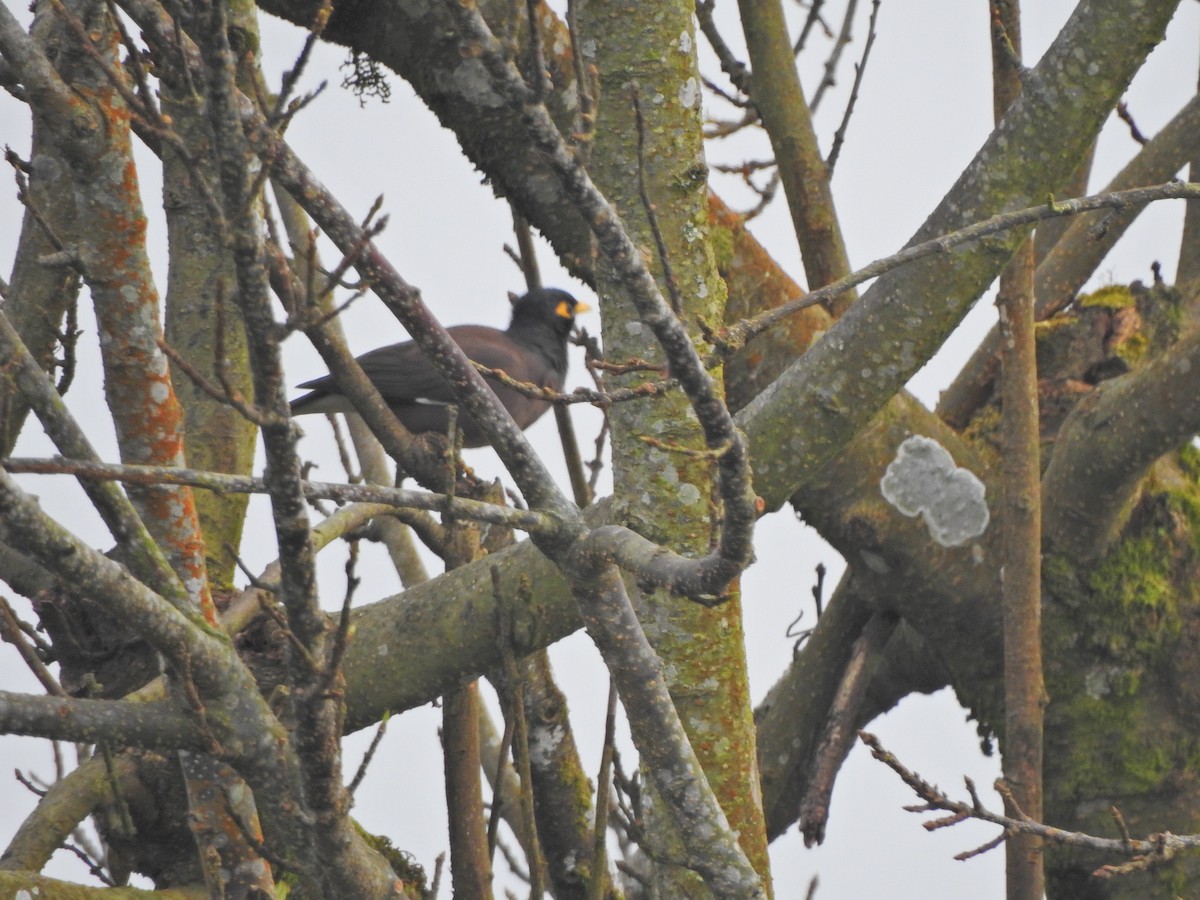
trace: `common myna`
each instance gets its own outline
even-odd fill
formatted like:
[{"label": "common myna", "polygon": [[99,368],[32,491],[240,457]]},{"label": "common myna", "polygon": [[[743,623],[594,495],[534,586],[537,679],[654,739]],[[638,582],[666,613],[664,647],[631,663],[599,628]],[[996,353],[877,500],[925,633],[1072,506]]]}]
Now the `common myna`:
[{"label": "common myna", "polygon": [[[513,379],[558,391],[563,387],[567,365],[567,338],[573,327],[575,314],[590,309],[562,289],[537,289],[514,301],[510,325],[505,331],[482,325],[456,325],[446,330],[470,359],[488,368],[502,370]],[[360,365],[402,424],[413,433],[448,431],[448,406],[454,402],[452,391],[413,341],[409,341],[376,349],[357,358]],[[312,391],[291,403],[292,415],[353,411],[353,405],[339,390],[332,376],[325,376],[299,385]],[[522,431],[536,421],[550,406],[548,402],[526,396],[489,379],[489,385]],[[457,422],[465,447],[486,446],[487,438],[473,419],[460,410]]]}]

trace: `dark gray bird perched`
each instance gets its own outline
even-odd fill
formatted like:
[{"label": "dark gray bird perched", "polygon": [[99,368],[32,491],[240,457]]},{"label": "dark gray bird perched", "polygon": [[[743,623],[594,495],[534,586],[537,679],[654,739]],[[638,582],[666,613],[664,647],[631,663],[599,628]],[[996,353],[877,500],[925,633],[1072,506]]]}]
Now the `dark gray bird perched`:
[{"label": "dark gray bird perched", "polygon": [[[502,370],[514,379],[557,391],[563,388],[567,366],[567,341],[576,315],[591,308],[560,289],[537,289],[514,301],[510,325],[505,331],[482,325],[456,325],[446,330],[471,360],[489,368]],[[402,424],[412,433],[448,431],[448,406],[454,402],[452,391],[413,341],[409,341],[372,350],[356,359]],[[291,403],[292,415],[353,411],[353,405],[339,390],[332,376],[325,376],[299,385],[312,391]],[[551,406],[548,402],[526,396],[489,379],[489,385],[522,431],[535,422]],[[465,447],[480,447],[489,442],[476,422],[461,411],[457,419]]]}]

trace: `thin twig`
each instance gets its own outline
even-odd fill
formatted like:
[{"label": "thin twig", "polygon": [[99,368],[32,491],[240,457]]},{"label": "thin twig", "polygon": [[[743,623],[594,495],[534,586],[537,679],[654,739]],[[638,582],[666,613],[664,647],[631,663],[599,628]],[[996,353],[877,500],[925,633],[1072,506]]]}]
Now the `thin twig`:
[{"label": "thin twig", "polygon": [[[502,698],[505,708],[506,736],[509,732],[508,720],[512,719],[512,755],[520,786],[519,800],[523,819],[528,823],[528,845],[526,854],[529,865],[530,897],[543,897],[546,866],[538,833],[534,805],[531,753],[525,707],[524,676],[517,662],[514,644],[513,611],[517,605],[502,591],[500,567],[492,565],[491,572],[498,641],[504,674]],[[521,592],[526,592],[529,586],[527,580],[522,579]]]},{"label": "thin twig", "polygon": [[567,27],[571,40],[572,59],[578,103],[575,125],[571,138],[571,142],[581,154],[586,164],[595,125],[595,99],[591,92],[591,86],[598,85],[598,80],[589,76],[594,75],[594,68],[590,69],[584,63],[581,34],[578,27],[577,14],[578,0],[568,0],[566,18]]},{"label": "thin twig", "polygon": [[853,21],[857,7],[857,0],[848,0],[843,18],[842,27],[824,67],[824,75],[809,105],[811,113],[815,115],[828,88],[836,86],[836,72],[843,52],[853,39],[852,34]]},{"label": "thin twig", "polygon": [[390,719],[390,712],[384,711],[374,735],[353,777],[347,787],[347,793],[352,798],[365,777],[369,766],[374,757],[379,746],[386,733],[387,726]]},{"label": "thin twig", "polygon": [[615,737],[615,719],[617,696],[615,683],[610,679],[605,722],[605,732],[600,769],[597,778],[593,850],[591,866],[591,881],[589,885],[588,900],[601,900],[606,880],[607,856],[606,848],[607,830]]},{"label": "thin twig", "polygon": [[813,0],[804,24],[793,46],[793,55],[798,56],[804,49],[814,27],[819,23],[827,37],[833,37],[832,31],[820,14],[824,0]]},{"label": "thin twig", "polygon": [[[645,382],[637,386],[610,391],[604,390],[592,391],[579,386],[569,393],[563,393],[531,383],[517,380],[500,369],[492,369],[474,362],[475,369],[487,378],[526,396],[562,405],[588,403],[603,409],[613,404],[662,395],[676,385],[673,379]],[[651,369],[661,373],[661,367],[655,366]]]},{"label": "thin twig", "polygon": [[301,639],[290,626],[284,611],[282,607],[263,596],[260,600],[260,609],[270,617],[276,623],[291,646],[297,658],[304,666],[311,675],[322,674],[323,668],[318,660],[312,654]]},{"label": "thin twig", "polygon": [[[978,848],[956,855],[956,859],[966,859],[999,845],[1010,834],[1020,832],[1039,836],[1048,844],[1066,846],[1133,858],[1127,863],[1116,866],[1102,866],[1091,873],[1097,877],[1107,877],[1145,870],[1173,859],[1179,852],[1200,850],[1200,834],[1176,835],[1169,832],[1157,832],[1141,840],[1101,838],[1084,833],[1067,831],[1035,821],[1020,813],[1010,816],[990,811],[980,803],[972,790],[972,803],[956,801],[906,767],[892,754],[884,748],[877,737],[862,730],[858,736],[871,750],[873,756],[893,770],[923,802],[920,806],[904,807],[907,811],[924,812],[940,810],[952,813],[950,817],[925,823],[924,828],[931,830],[974,818],[1004,828],[1004,834]],[[996,786],[999,791],[1005,787],[1001,781]]]},{"label": "thin twig", "polygon": [[1139,129],[1130,111],[1126,102],[1122,101],[1117,104],[1117,113],[1119,118],[1128,126],[1130,134],[1133,140],[1144,146],[1150,141]]},{"label": "thin twig", "polygon": [[[149,485],[165,484],[186,485],[207,489],[219,493],[266,493],[267,487],[261,478],[170,467],[121,465],[60,458],[47,459],[9,458],[3,461],[3,467],[13,474],[68,474],[79,478]],[[433,511],[449,511],[455,516],[529,531],[547,526],[546,520],[540,513],[442,494],[376,485],[305,482],[304,497],[345,502],[385,503],[397,506]]]},{"label": "thin twig", "polygon": [[827,302],[863,283],[887,272],[926,257],[938,254],[996,233],[1033,224],[1046,219],[1089,212],[1100,209],[1123,209],[1171,199],[1200,200],[1200,184],[1174,181],[1155,186],[1119,191],[1060,201],[1050,196],[1045,204],[996,215],[949,233],[908,247],[890,256],[879,259],[841,279],[751,318],[721,330],[715,336],[719,344],[719,352],[726,356],[742,347],[750,340],[798,311]]},{"label": "thin twig", "polygon": [[6,597],[0,596],[0,637],[15,647],[25,663],[41,684],[48,694],[55,696],[67,696],[67,692],[62,687],[42,660],[37,650],[27,638],[16,614]]},{"label": "thin twig", "polygon": [[831,178],[841,151],[851,118],[857,102],[870,53],[876,38],[876,24],[881,0],[873,0],[868,27],[868,33],[861,59],[855,66],[855,76],[852,88],[842,120],[835,134],[826,165]]},{"label": "thin twig", "polygon": [[228,382],[222,386],[214,383],[189,362],[162,336],[156,340],[160,350],[203,392],[219,402],[229,405],[250,421],[261,426],[277,418],[269,411],[255,406],[237,389]]},{"label": "thin twig", "polygon": [[[315,13],[303,46],[292,68],[284,72],[280,89],[273,108],[268,115],[269,120],[277,124],[281,124],[289,99],[315,48],[332,14],[333,6],[331,0],[323,0]],[[288,118],[294,115],[297,109],[287,111]]]},{"label": "thin twig", "polygon": [[[751,84],[751,74],[748,66],[736,58],[716,26],[713,14],[716,0],[700,0],[696,4],[697,20],[703,33],[717,57],[721,68],[735,88],[744,95],[749,95]],[[726,98],[739,105],[744,104],[731,98]]]},{"label": "thin twig", "polygon": [[356,574],[359,555],[359,544],[357,540],[349,542],[349,551],[345,567],[347,585],[332,646],[329,652],[324,674],[319,686],[321,692],[339,693],[341,687],[345,685],[342,668],[350,637],[352,604],[353,596],[362,581]]},{"label": "thin twig", "polygon": [[532,70],[531,77],[526,78],[539,101],[543,102],[550,96],[551,88],[547,72],[540,30],[538,26],[539,0],[526,0],[526,6],[529,30],[529,47]]}]

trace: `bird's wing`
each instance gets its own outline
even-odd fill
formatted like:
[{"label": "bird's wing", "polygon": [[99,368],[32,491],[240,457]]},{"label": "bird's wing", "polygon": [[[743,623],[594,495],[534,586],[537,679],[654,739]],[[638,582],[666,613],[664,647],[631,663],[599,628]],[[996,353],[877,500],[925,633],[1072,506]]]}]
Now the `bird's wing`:
[{"label": "bird's wing", "polygon": [[[514,341],[508,333],[494,332],[497,337],[484,340],[472,339],[465,337],[461,344],[474,362],[488,368],[501,370],[516,380],[546,386],[552,370],[551,361],[534,347]],[[493,329],[479,329],[484,332]],[[455,334],[456,341],[460,335]],[[490,382],[494,387],[496,382]]]},{"label": "bird's wing", "polygon": [[393,403],[425,399],[440,402],[449,402],[452,396],[448,387],[415,343],[411,341],[371,351],[358,359],[368,379],[373,382],[385,399]]},{"label": "bird's wing", "polygon": [[[432,372],[428,378],[422,376],[425,358],[414,343],[410,341],[377,348],[357,358],[368,379],[374,383],[384,397],[395,402],[402,402],[422,396],[430,388],[436,389],[435,379],[440,382]],[[312,390],[314,396],[301,398],[301,402],[322,396],[340,393],[333,375],[327,375],[299,384],[299,388]]]},{"label": "bird's wing", "polygon": [[[394,404],[424,400],[442,403],[453,402],[453,396],[448,386],[413,341],[377,348],[361,356],[358,360],[368,378],[376,385],[384,399]],[[536,356],[530,357],[504,332],[486,326],[462,325],[448,329],[451,336],[475,361],[487,367],[501,369],[519,380],[541,381],[548,366]],[[329,375],[298,386],[320,392],[337,392],[336,385]]]}]

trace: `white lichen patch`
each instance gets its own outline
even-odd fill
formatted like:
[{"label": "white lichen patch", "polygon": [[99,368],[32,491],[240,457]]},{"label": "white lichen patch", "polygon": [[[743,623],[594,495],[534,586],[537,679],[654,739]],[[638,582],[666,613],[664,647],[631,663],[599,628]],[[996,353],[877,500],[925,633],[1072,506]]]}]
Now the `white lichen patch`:
[{"label": "white lichen patch", "polygon": [[533,767],[542,770],[549,768],[554,762],[559,747],[565,737],[565,729],[560,725],[556,724],[548,728],[535,728],[530,731],[529,748],[530,762]]},{"label": "white lichen patch", "polygon": [[910,517],[921,516],[937,544],[948,547],[959,546],[982,534],[986,529],[991,517],[985,499],[986,487],[971,471],[957,466],[949,452],[935,440],[924,436],[916,435],[904,440],[880,483],[881,492],[886,500],[903,514]]},{"label": "white lichen patch", "polygon": [[678,99],[681,106],[685,109],[689,109],[699,104],[701,97],[701,93],[699,83],[695,77],[689,77],[679,89]]}]

